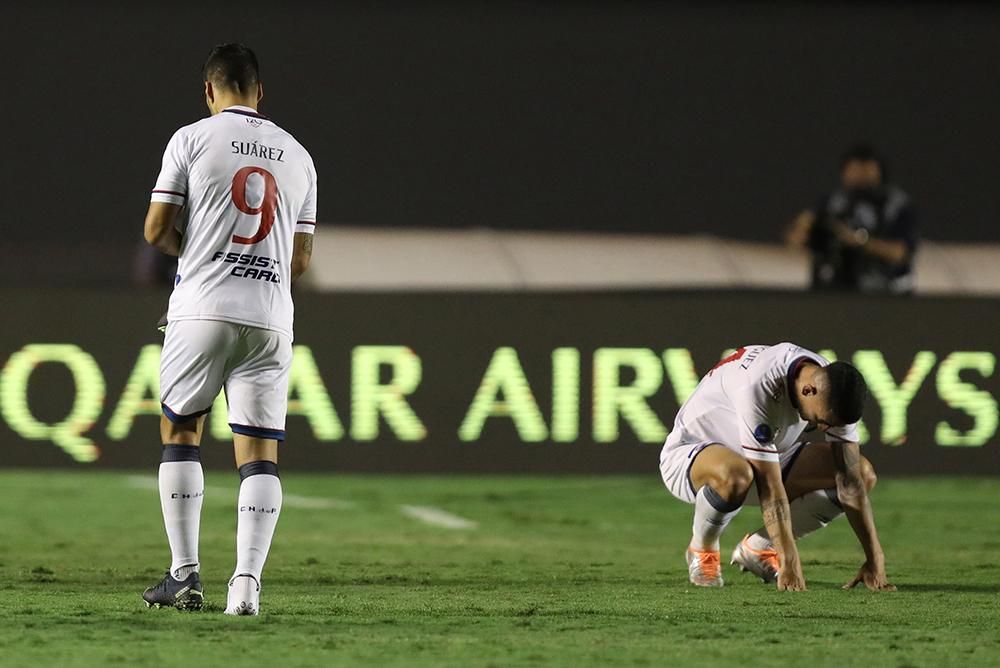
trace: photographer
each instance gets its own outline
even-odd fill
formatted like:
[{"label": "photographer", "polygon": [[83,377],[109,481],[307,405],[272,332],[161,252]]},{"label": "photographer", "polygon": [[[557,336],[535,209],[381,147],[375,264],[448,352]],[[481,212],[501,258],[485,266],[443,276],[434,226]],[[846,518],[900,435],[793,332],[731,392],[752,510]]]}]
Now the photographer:
[{"label": "photographer", "polygon": [[858,144],[842,156],[840,172],[840,187],[823,199],[816,208],[799,213],[786,233],[786,241],[789,245],[810,250],[813,256],[812,285],[813,290],[837,290],[873,293],[908,294],[913,292],[913,260],[918,241],[915,218],[909,197],[904,191],[888,183],[884,162],[872,147]]}]

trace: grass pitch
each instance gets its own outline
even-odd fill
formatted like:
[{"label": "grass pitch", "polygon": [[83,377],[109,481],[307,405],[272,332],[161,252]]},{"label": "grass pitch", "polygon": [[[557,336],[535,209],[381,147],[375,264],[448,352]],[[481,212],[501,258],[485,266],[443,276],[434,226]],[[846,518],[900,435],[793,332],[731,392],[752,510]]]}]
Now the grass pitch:
[{"label": "grass pitch", "polygon": [[[0,664],[14,666],[297,666],[366,665],[503,666],[519,665],[838,666],[968,666],[1000,664],[1000,525],[997,508],[1000,479],[881,480],[873,496],[891,578],[901,591],[890,595],[838,589],[861,564],[861,553],[844,519],[801,543],[808,593],[780,593],[727,565],[723,590],[702,590],[688,586],[682,554],[689,535],[691,508],[671,498],[653,472],[643,478],[385,477],[285,474],[286,503],[264,578],[260,618],[224,617],[225,585],[234,563],[236,474],[209,474],[202,526],[202,575],[208,608],[200,613],[146,609],[138,596],[167,566],[168,554],[152,475],[9,471],[0,473],[4,504],[0,534]],[[746,508],[723,537],[724,558],[743,532],[759,525],[758,509]],[[457,529],[439,525],[460,519],[435,516],[428,507],[477,523]]]}]

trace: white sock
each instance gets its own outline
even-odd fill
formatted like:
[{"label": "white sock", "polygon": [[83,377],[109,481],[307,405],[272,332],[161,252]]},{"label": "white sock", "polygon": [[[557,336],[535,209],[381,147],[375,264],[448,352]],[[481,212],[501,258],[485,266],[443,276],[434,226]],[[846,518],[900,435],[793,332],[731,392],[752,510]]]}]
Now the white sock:
[{"label": "white sock", "polygon": [[265,461],[258,461],[246,464],[240,468],[241,482],[238,505],[237,550],[237,562],[234,575],[251,574],[259,584],[279,515],[282,502],[282,488],[277,473],[277,464]]},{"label": "white sock", "polygon": [[[806,536],[822,528],[843,514],[843,510],[838,501],[835,488],[810,492],[791,502],[790,509],[793,533],[796,540]],[[774,549],[765,527],[750,535],[749,546],[754,550]]]},{"label": "white sock", "polygon": [[163,518],[171,553],[171,574],[180,581],[199,569],[198,544],[199,540],[200,516],[204,494],[204,478],[200,460],[200,452],[198,446],[165,445],[158,474],[158,482]]},{"label": "white sock", "polygon": [[734,503],[726,501],[708,485],[704,485],[698,492],[696,496],[693,526],[693,535],[690,547],[697,550],[719,551],[719,538],[728,524],[738,513],[741,507],[741,503]]}]

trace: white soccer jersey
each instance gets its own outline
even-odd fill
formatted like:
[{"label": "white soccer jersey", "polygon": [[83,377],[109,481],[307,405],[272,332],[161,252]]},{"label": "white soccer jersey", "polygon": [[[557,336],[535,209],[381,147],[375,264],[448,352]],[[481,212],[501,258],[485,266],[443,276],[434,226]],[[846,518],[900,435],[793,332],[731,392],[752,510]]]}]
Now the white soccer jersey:
[{"label": "white soccer jersey", "polygon": [[167,314],[170,321],[195,320],[220,320],[275,330],[292,337],[293,312],[290,277],[294,232],[315,232],[317,178],[311,155],[288,133],[249,107],[236,106],[177,130],[166,147],[161,170],[151,200],[186,206],[187,216],[175,285]]},{"label": "white soccer jersey", "polygon": [[[794,379],[799,366],[806,361],[826,366],[829,362],[820,355],[790,343],[781,343],[773,346],[753,345],[742,347],[722,361],[705,376],[677,414],[674,426],[666,441],[665,450],[682,445],[709,442],[722,444],[749,459],[778,462],[780,453],[800,441],[809,423],[801,419],[790,398],[794,388]],[[856,424],[827,430],[825,440],[857,442],[859,437]]]}]

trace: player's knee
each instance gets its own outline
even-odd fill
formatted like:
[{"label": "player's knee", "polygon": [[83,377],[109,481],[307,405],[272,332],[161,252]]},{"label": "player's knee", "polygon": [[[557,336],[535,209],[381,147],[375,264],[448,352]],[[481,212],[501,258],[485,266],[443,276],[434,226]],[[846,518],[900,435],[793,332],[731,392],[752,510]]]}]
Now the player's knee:
[{"label": "player's knee", "polygon": [[877,481],[877,476],[874,468],[870,461],[866,458],[862,456],[861,461],[861,476],[865,486],[869,492],[873,489]]},{"label": "player's knee", "polygon": [[718,484],[717,492],[729,501],[742,501],[746,496],[753,481],[753,470],[745,460],[735,460],[726,464],[724,474]]}]

